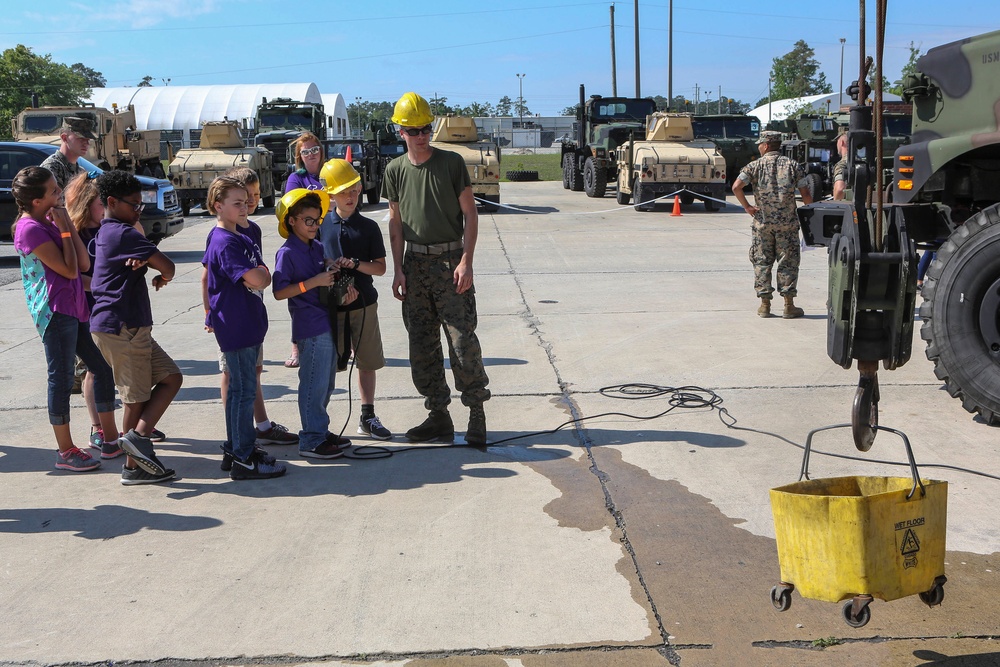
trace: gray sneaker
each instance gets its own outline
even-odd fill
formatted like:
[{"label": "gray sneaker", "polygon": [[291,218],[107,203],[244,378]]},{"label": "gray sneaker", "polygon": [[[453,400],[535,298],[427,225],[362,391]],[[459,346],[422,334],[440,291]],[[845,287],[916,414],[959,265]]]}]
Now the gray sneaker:
[{"label": "gray sneaker", "polygon": [[57,456],[55,467],[59,469],[81,472],[97,469],[101,466],[101,462],[80,449],[74,447],[64,452],[57,452]]},{"label": "gray sneaker", "polygon": [[126,486],[159,483],[173,479],[175,475],[175,471],[171,469],[165,470],[162,474],[154,475],[139,467],[132,469],[123,466],[121,480],[121,484]]},{"label": "gray sneaker", "polygon": [[297,444],[299,439],[297,434],[293,434],[284,426],[271,420],[269,429],[263,431],[259,429],[256,430],[256,434],[255,445],[286,445]]},{"label": "gray sneaker", "polygon": [[149,439],[142,436],[133,429],[119,439],[120,444],[123,450],[144,470],[154,476],[160,476],[166,473],[168,469],[157,459],[152,443]]}]

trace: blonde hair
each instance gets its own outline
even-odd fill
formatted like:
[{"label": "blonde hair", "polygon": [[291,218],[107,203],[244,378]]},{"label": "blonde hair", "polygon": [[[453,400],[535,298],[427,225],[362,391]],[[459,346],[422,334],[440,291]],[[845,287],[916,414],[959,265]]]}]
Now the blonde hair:
[{"label": "blonde hair", "polygon": [[251,168],[244,166],[235,166],[226,170],[222,175],[228,177],[235,179],[241,182],[245,185],[252,185],[261,182],[256,172]]},{"label": "blonde hair", "polygon": [[297,169],[304,169],[304,164],[300,155],[302,147],[305,143],[314,142],[320,146],[321,150],[321,157],[325,156],[322,148],[322,144],[317,136],[311,132],[305,131],[300,134],[293,144],[294,148],[295,162]]},{"label": "blonde hair", "polygon": [[215,204],[224,200],[230,191],[236,189],[246,190],[244,182],[230,176],[223,175],[215,178],[209,186],[207,194],[206,207],[210,213],[214,215],[217,213]]},{"label": "blonde hair", "polygon": [[81,231],[92,222],[90,208],[95,200],[99,199],[100,193],[95,178],[91,178],[88,173],[80,173],[71,180],[65,190],[65,199],[68,213],[77,230]]}]

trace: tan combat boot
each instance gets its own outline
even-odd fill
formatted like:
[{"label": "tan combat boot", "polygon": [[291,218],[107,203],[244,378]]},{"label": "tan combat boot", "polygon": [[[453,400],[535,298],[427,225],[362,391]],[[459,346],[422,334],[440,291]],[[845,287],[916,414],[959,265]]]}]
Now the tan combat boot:
[{"label": "tan combat boot", "polygon": [[793,297],[789,296],[784,296],[785,307],[784,305],[783,319],[788,319],[797,318],[804,315],[804,311],[800,308],[796,307],[793,302]]},{"label": "tan combat boot", "polygon": [[758,316],[762,318],[767,318],[771,316],[770,305],[771,307],[771,299],[768,297],[761,297],[761,304],[757,311]]}]

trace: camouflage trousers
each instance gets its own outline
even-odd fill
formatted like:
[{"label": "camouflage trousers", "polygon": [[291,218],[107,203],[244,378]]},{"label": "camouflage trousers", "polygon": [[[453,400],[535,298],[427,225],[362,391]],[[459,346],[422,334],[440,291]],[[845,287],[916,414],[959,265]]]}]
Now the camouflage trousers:
[{"label": "camouflage trousers", "polygon": [[798,226],[791,227],[755,224],[752,230],[752,243],[749,254],[749,258],[754,270],[754,286],[757,296],[770,298],[774,290],[772,286],[772,267],[777,261],[777,275],[776,279],[779,295],[793,297],[797,295],[796,287],[800,263],[800,243]]},{"label": "camouflage trousers", "polygon": [[443,327],[456,388],[461,394],[462,403],[467,406],[480,405],[492,396],[487,386],[489,381],[484,368],[480,343],[476,335],[477,313],[474,286],[462,294],[456,294],[452,274],[461,257],[461,249],[439,255],[426,255],[409,252],[404,257],[403,270],[406,281],[406,296],[402,303],[402,319],[408,334],[411,374],[415,388],[425,399],[425,407],[429,410],[443,410],[450,402],[451,390],[446,382],[441,337]]}]

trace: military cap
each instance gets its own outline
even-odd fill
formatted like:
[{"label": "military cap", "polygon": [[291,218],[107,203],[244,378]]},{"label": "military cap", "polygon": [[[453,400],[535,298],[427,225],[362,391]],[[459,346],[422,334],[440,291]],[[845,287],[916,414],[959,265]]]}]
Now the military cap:
[{"label": "military cap", "polygon": [[760,133],[760,135],[757,144],[764,144],[781,143],[781,133],[774,131],[764,131]]},{"label": "military cap", "polygon": [[94,124],[91,120],[84,118],[67,116],[63,118],[62,132],[71,132],[91,140],[98,139],[94,133]]}]

